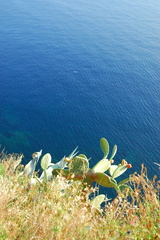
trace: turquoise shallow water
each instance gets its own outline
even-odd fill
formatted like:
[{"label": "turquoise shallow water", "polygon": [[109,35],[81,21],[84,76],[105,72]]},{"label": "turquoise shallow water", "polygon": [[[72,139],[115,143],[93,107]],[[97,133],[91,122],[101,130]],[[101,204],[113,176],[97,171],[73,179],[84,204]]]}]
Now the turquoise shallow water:
[{"label": "turquoise shallow water", "polygon": [[153,162],[160,162],[160,87],[159,79],[160,73],[160,58],[159,29],[160,19],[159,15],[160,9],[160,2],[155,0],[141,1],[114,0],[110,1],[102,0],[98,1],[70,0],[7,0],[1,0],[0,7],[1,11],[0,18],[0,84],[0,143],[5,146],[8,152],[22,152],[26,155],[24,161],[28,161],[33,152],[43,149],[43,153],[50,152],[54,162],[61,159],[65,155],[69,154],[75,147],[79,145],[79,151],[92,158],[91,166],[101,159],[102,155],[99,145],[100,137],[106,137],[109,141],[111,146],[118,144],[118,152],[114,161],[118,163],[123,157],[134,166],[130,173],[139,169],[143,162],[148,168],[149,175],[159,174],[157,166]]}]

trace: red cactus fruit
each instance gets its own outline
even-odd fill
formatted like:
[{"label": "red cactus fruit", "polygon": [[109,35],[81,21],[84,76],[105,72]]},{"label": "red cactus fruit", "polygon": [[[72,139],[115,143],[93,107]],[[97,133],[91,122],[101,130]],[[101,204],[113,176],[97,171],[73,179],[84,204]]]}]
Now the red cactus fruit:
[{"label": "red cactus fruit", "polygon": [[132,168],[132,165],[131,164],[127,164],[126,167],[128,168]]}]

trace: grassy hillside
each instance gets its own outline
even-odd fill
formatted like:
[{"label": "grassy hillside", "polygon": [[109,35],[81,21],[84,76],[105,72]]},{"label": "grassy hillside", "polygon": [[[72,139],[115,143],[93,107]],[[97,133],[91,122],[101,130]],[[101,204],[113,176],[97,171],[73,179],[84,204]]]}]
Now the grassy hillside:
[{"label": "grassy hillside", "polygon": [[147,179],[146,169],[142,166],[142,173],[136,173],[132,175],[129,184],[134,191],[128,197],[127,190],[121,194],[117,194],[116,198],[109,201],[105,198],[105,206],[99,210],[91,206],[88,194],[92,192],[91,196],[97,194],[97,189],[86,187],[79,181],[68,180],[60,175],[50,181],[43,183],[31,184],[31,179],[24,175],[19,174],[23,167],[22,165],[18,170],[14,170],[13,166],[19,155],[8,155],[4,157],[4,153],[1,157],[1,165],[4,169],[0,173],[0,240],[34,240],[38,239],[49,240],[53,239],[58,240],[66,239],[69,240],[78,240],[87,239],[104,240],[131,239],[135,240],[160,239],[160,205],[159,196],[160,184],[155,178],[151,180]]}]

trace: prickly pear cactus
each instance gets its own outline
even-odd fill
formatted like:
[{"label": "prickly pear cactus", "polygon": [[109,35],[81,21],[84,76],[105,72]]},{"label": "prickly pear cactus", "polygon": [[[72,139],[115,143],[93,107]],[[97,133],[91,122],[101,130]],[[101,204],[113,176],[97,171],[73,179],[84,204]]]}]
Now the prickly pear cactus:
[{"label": "prickly pear cactus", "polygon": [[113,173],[112,178],[116,178],[124,173],[127,169],[128,168],[124,165],[119,165],[115,170]]},{"label": "prickly pear cactus", "polygon": [[41,161],[41,168],[44,170],[46,170],[50,164],[51,162],[51,155],[48,153],[44,155]]},{"label": "prickly pear cactus", "polygon": [[47,182],[48,180],[47,172],[46,171],[49,166],[51,163],[51,155],[48,153],[44,155],[41,161],[41,167],[44,171],[44,182]]},{"label": "prickly pear cactus", "polygon": [[93,172],[102,172],[102,173],[109,169],[111,164],[111,162],[107,159],[103,159],[99,161],[91,170]]},{"label": "prickly pear cactus", "polygon": [[[65,160],[68,164],[68,169],[62,169],[61,174],[68,179],[79,180],[84,182],[82,183],[88,184],[88,186],[92,186],[92,182],[93,184],[95,182],[104,187],[111,188],[113,188],[119,193],[129,186],[123,184],[126,183],[131,179],[125,179],[118,184],[116,180],[114,179],[116,178],[124,173],[127,169],[132,167],[132,165],[127,163],[128,162],[123,159],[120,165],[113,165],[111,164],[115,161],[113,159],[117,151],[117,145],[114,145],[112,152],[109,158],[107,159],[109,152],[110,147],[108,142],[105,138],[101,138],[100,141],[100,146],[103,153],[103,159],[102,159],[91,169],[89,169],[89,162],[86,156],[82,154],[78,156],[73,156],[69,158],[65,158]],[[60,172],[59,169],[56,169],[51,173],[55,176]],[[110,176],[104,172],[108,171],[110,175]]]},{"label": "prickly pear cactus", "polygon": [[110,160],[112,160],[116,154],[117,152],[117,145],[114,145],[113,150],[112,148],[112,153],[109,159]]},{"label": "prickly pear cactus", "polygon": [[109,153],[109,145],[108,141],[104,138],[101,138],[100,141],[100,146],[103,153],[104,154],[103,158],[107,158],[107,157]]},{"label": "prickly pear cactus", "polygon": [[127,169],[132,167],[132,165],[127,163],[128,162],[124,159],[123,158],[121,164],[117,165],[114,165],[110,166],[109,171],[109,172],[112,177],[112,178],[116,178],[124,173]]},{"label": "prickly pear cactus", "polygon": [[110,187],[111,179],[107,174],[99,172],[98,172],[96,173],[95,174],[95,181],[100,185],[106,187]]},{"label": "prickly pear cactus", "polygon": [[69,170],[71,174],[74,174],[85,175],[89,169],[89,163],[87,157],[84,155],[80,155],[78,156],[77,156],[70,160],[69,164],[68,165]]},{"label": "prickly pear cactus", "polygon": [[105,196],[106,195],[102,194],[100,195],[99,195],[92,199],[90,203],[92,206],[97,208],[100,209],[100,206],[103,201],[104,201],[105,197]]}]

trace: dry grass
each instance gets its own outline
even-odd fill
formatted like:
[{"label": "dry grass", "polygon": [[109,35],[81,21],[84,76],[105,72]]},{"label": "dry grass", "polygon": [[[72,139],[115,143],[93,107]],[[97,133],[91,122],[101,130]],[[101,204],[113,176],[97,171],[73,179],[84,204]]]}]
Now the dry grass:
[{"label": "dry grass", "polygon": [[34,240],[38,239],[49,240],[53,239],[58,240],[66,239],[68,240],[72,239],[79,240],[88,239],[115,240],[120,239],[127,240],[131,239],[135,240],[160,239],[160,221],[159,190],[160,187],[159,182],[154,179],[150,182],[146,175],[146,170],[144,166],[140,174],[135,173],[132,177],[130,184],[134,189],[132,194],[129,198],[124,195],[119,196],[111,202],[106,202],[102,215],[98,214],[94,209],[90,207],[89,202],[82,190],[82,184],[78,182],[67,182],[64,178],[59,177],[45,185],[35,185],[31,186],[29,182],[31,180],[24,176],[20,176],[15,172],[6,170],[4,176],[0,178],[0,240]]},{"label": "dry grass", "polygon": [[106,211],[106,217],[108,216],[118,227],[118,238],[123,239],[160,239],[160,202],[159,198],[160,188],[160,183],[158,180],[156,183],[156,176],[151,182],[147,177],[146,168],[142,165],[142,170],[140,174],[135,173],[131,176],[133,181],[129,182],[133,189],[133,191],[130,197],[121,196],[117,196],[117,198],[113,200],[111,204],[108,204]]}]

